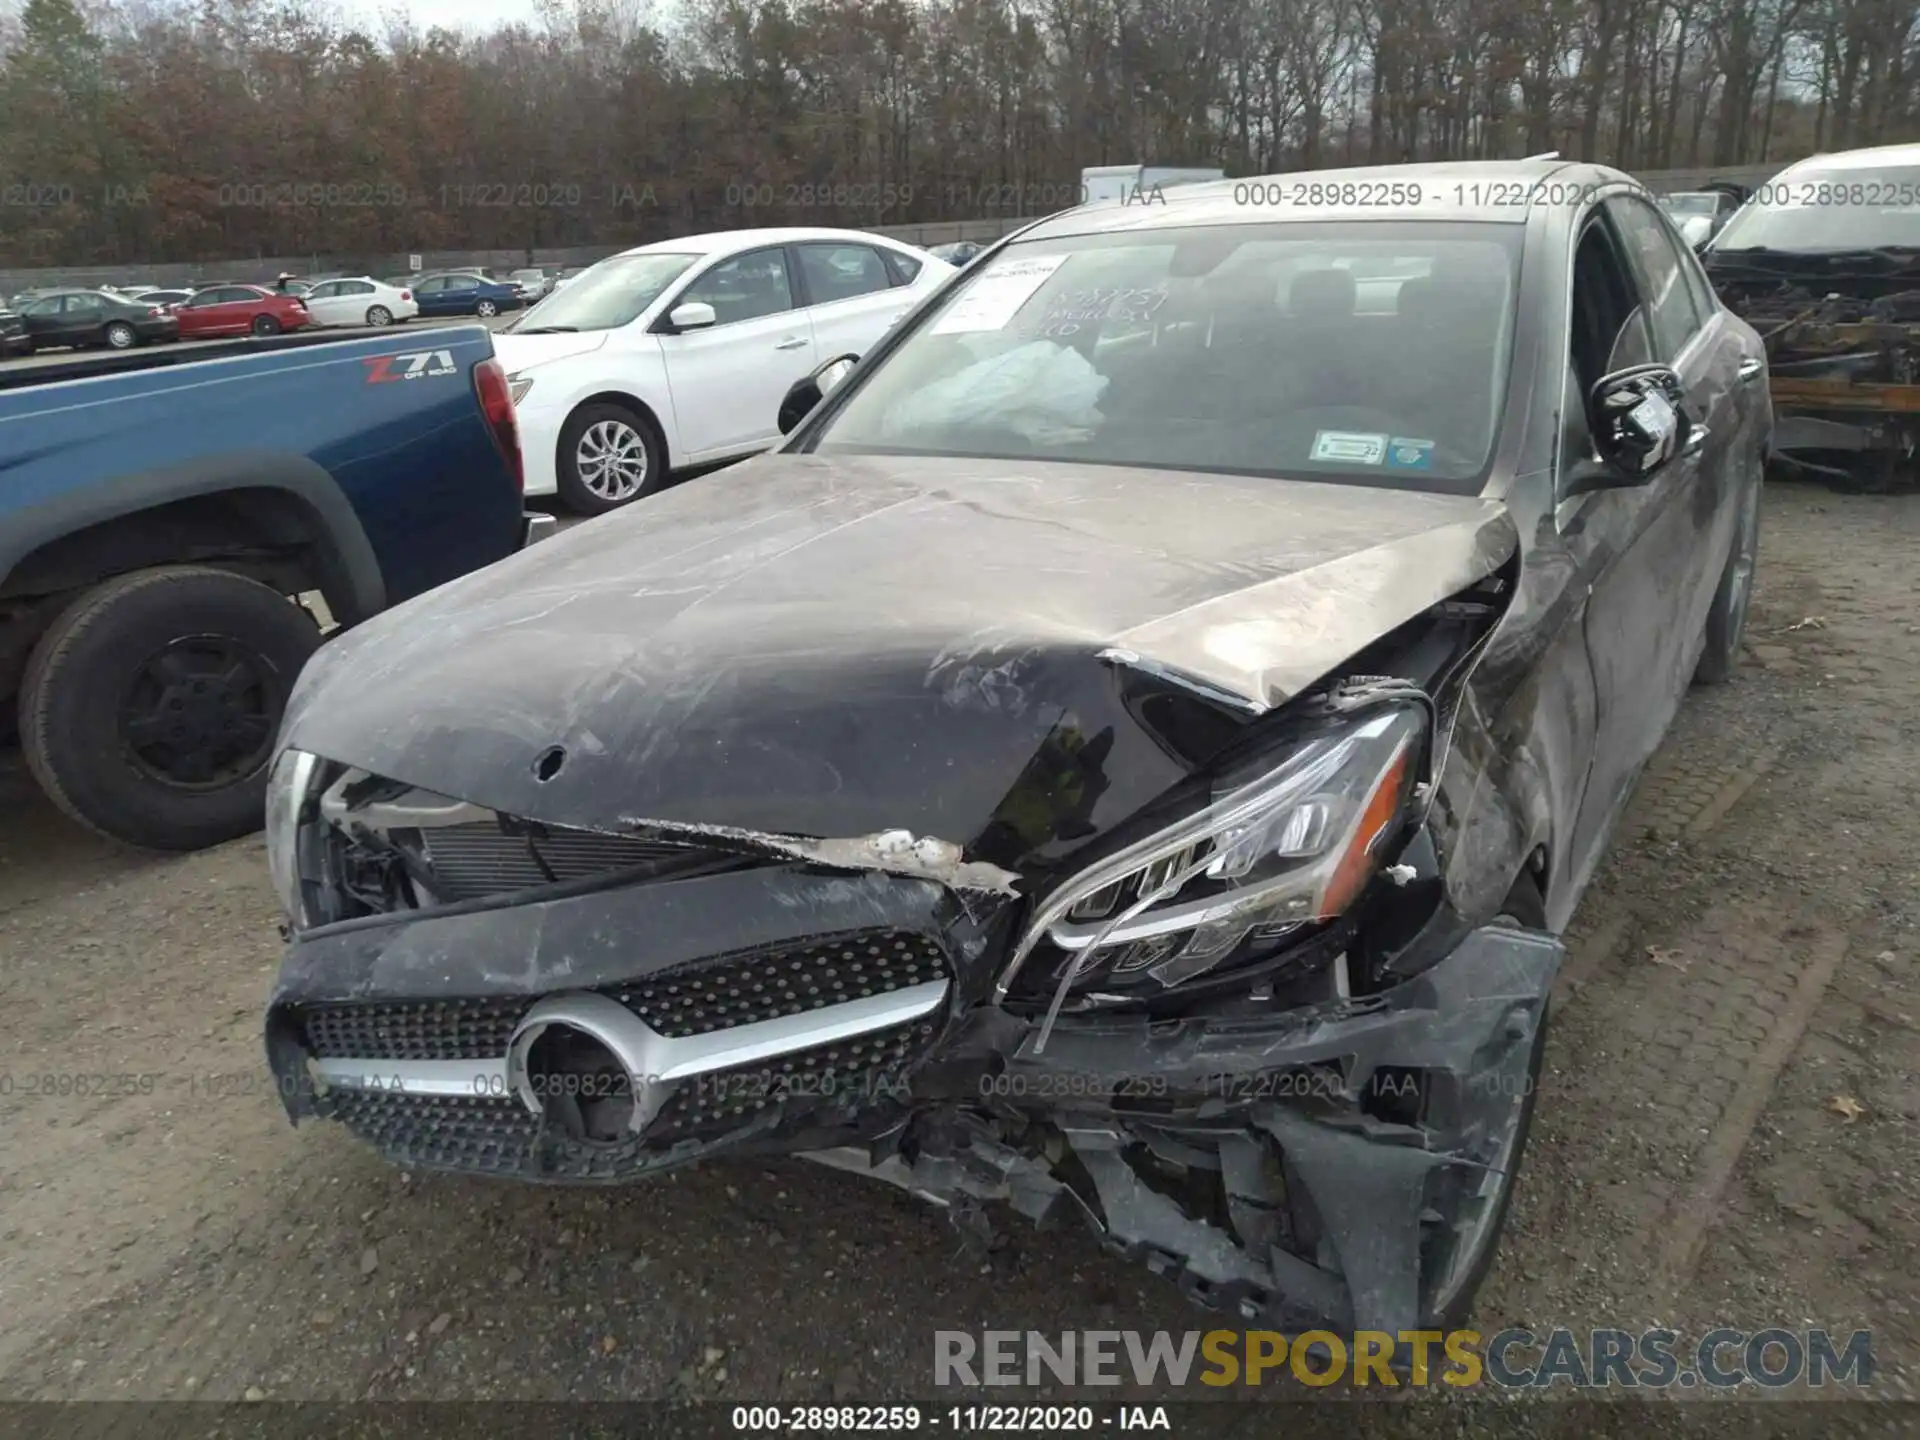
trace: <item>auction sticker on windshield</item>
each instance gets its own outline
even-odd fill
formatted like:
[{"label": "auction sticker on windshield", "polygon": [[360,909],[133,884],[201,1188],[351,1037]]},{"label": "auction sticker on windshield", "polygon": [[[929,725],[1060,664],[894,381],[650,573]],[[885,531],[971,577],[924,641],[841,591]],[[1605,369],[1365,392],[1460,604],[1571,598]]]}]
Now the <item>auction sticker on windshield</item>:
[{"label": "auction sticker on windshield", "polygon": [[1316,434],[1310,457],[1314,461],[1375,465],[1382,464],[1387,452],[1388,437],[1384,435],[1352,432],[1321,431]]},{"label": "auction sticker on windshield", "polygon": [[930,329],[933,334],[978,332],[1004,329],[1023,306],[1068,257],[1059,255],[1006,262],[995,266],[991,272],[978,277]]},{"label": "auction sticker on windshield", "polygon": [[1432,470],[1434,442],[1430,440],[1394,437],[1390,440],[1387,455],[1387,463],[1391,468],[1421,470]]}]

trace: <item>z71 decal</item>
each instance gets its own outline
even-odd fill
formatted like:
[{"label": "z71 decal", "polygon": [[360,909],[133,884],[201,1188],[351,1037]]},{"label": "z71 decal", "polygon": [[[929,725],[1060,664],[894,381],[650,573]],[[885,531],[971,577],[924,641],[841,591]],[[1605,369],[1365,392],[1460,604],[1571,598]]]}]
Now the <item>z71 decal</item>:
[{"label": "z71 decal", "polygon": [[457,369],[450,350],[436,350],[367,357],[361,362],[368,368],[367,383],[371,384],[455,374]]}]

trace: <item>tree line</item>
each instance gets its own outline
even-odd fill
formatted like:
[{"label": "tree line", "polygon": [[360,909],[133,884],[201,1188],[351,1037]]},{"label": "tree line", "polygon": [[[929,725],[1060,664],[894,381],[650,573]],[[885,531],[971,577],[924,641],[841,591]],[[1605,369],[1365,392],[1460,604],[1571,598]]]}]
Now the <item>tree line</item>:
[{"label": "tree line", "polygon": [[632,244],[702,228],[768,223],[879,225],[1046,212],[1076,202],[1081,168],[1112,163],[1216,164],[1237,176],[1345,164],[1517,156],[1551,150],[1637,169],[1753,164],[1920,134],[1919,0],[690,0],[659,16],[632,0],[540,0],[532,21],[458,34],[391,19],[376,34],[309,0],[28,0],[0,36],[0,265],[135,264],[273,255]]}]

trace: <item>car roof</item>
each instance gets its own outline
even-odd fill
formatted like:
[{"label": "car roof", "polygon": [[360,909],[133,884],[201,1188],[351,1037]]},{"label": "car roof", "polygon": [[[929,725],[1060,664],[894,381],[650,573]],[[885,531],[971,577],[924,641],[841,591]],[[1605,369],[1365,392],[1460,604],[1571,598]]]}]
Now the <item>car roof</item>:
[{"label": "car roof", "polygon": [[1908,166],[1920,167],[1920,143],[1901,143],[1816,155],[1790,165],[1782,174],[1811,170],[1823,171]]},{"label": "car roof", "polygon": [[908,249],[903,242],[867,231],[825,227],[766,227],[702,233],[655,242],[620,252],[620,256],[656,253],[707,255],[779,244],[812,241],[838,241],[856,243],[884,242],[893,248]]},{"label": "car roof", "polygon": [[[1461,190],[1551,182],[1580,190],[1606,184],[1633,184],[1631,177],[1609,167],[1550,158],[1524,160],[1428,163],[1297,172],[1149,188],[1144,199],[1108,200],[1081,206],[1043,220],[1021,234],[1022,240],[1162,228],[1241,223],[1285,223],[1334,219],[1379,222],[1428,220],[1523,224],[1534,207],[1527,204],[1476,200]],[[1362,184],[1419,186],[1421,203],[1317,202],[1309,189],[1308,203],[1296,203],[1289,197],[1298,186],[1341,187]],[[1249,187],[1266,187],[1273,200],[1249,195]]]}]

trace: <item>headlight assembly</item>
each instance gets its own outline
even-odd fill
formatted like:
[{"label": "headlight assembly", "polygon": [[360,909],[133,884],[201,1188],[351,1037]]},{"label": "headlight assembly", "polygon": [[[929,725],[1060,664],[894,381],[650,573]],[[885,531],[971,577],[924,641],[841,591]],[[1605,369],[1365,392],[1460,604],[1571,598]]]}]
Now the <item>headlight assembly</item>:
[{"label": "headlight assembly", "polygon": [[530,391],[534,382],[532,378],[516,374],[508,376],[509,382],[510,398],[513,404],[518,405]]},{"label": "headlight assembly", "polygon": [[1398,831],[1417,783],[1429,713],[1423,704],[1395,704],[1366,711],[1336,729],[1307,737],[1261,774],[1232,776],[1204,810],[1092,866],[1063,885],[1035,913],[998,985],[1003,999],[1017,971],[1040,949],[1056,958],[1054,1012],[1072,989],[1150,982],[1157,988],[1171,987],[1213,968],[1251,942],[1273,941],[1298,928],[1337,917],[1348,909],[1375,873],[1388,843]]},{"label": "headlight assembly", "polygon": [[289,747],[277,757],[268,781],[265,811],[265,836],[270,876],[288,925],[298,932],[308,921],[299,862],[300,830],[308,815],[323,767],[319,757]]}]

